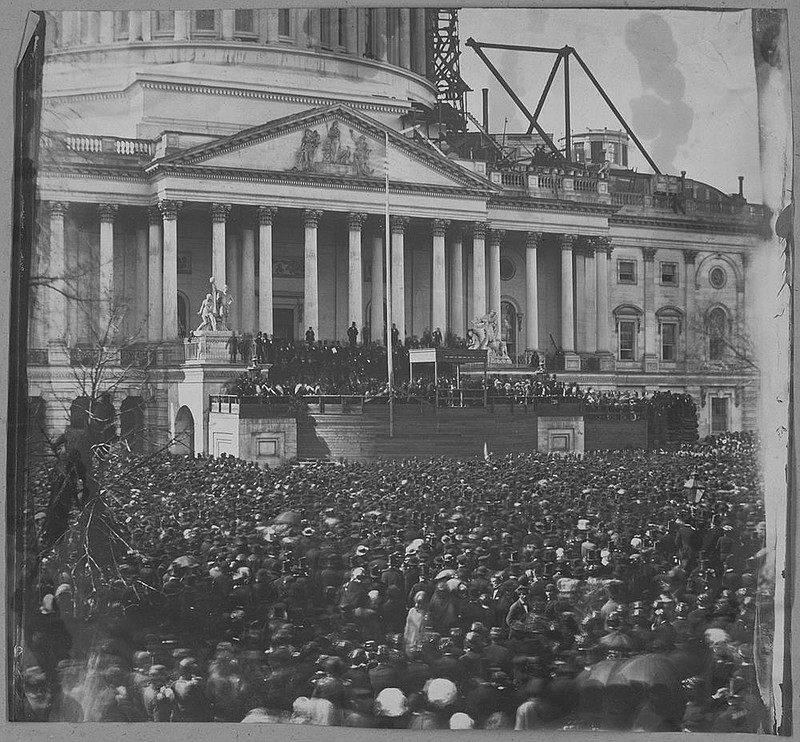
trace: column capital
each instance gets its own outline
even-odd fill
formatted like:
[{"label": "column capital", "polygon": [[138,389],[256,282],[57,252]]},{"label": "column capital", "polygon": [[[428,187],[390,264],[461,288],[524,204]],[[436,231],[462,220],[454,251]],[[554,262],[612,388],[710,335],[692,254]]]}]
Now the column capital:
[{"label": "column capital", "polygon": [[63,218],[68,208],[69,204],[65,202],[51,201],[49,203],[50,217],[59,217]]},{"label": "column capital", "polygon": [[567,251],[572,251],[576,240],[576,235],[570,234],[565,233],[560,235],[561,245],[562,250]]},{"label": "column capital", "polygon": [[159,206],[148,206],[147,208],[148,220],[149,225],[160,225],[162,221],[162,215]]},{"label": "column capital", "polygon": [[320,220],[323,214],[323,210],[312,210],[306,209],[303,213],[304,226],[307,228],[317,228]]},{"label": "column capital", "polygon": [[117,204],[102,203],[98,205],[97,209],[99,217],[101,223],[114,223],[119,207]]},{"label": "column capital", "polygon": [[433,236],[443,237],[450,223],[450,220],[444,219],[434,219],[431,224],[431,228]]},{"label": "column capital", "polygon": [[529,231],[525,233],[525,242],[526,248],[531,249],[537,249],[541,244],[543,235],[542,232]]},{"label": "column capital", "polygon": [[354,212],[350,212],[348,215],[348,227],[350,231],[361,231],[364,223],[366,220],[368,215],[366,213]]},{"label": "column capital", "polygon": [[456,221],[451,221],[450,224],[449,231],[452,239],[456,241],[462,241],[466,230],[466,225],[464,222]]},{"label": "column capital", "polygon": [[167,200],[163,200],[158,202],[158,207],[164,220],[177,220],[178,213],[182,205],[182,201]]},{"label": "column capital", "polygon": [[404,216],[392,215],[390,218],[391,234],[404,234],[405,231],[409,222],[409,217]]},{"label": "column capital", "polygon": [[258,208],[258,224],[264,226],[271,226],[278,209],[273,206],[260,205]]},{"label": "column capital", "polygon": [[231,208],[231,204],[221,203],[211,203],[210,209],[213,223],[225,223],[229,215]]},{"label": "column capital", "polygon": [[583,252],[584,256],[590,258],[594,258],[597,250],[597,237],[589,237],[585,242],[583,246]]},{"label": "column capital", "polygon": [[473,238],[485,239],[487,232],[490,228],[490,223],[486,222],[479,222],[477,221],[472,223],[472,230]]},{"label": "column capital", "polygon": [[506,230],[502,229],[498,229],[490,228],[489,233],[489,242],[491,246],[500,246],[503,240]]},{"label": "column capital", "polygon": [[684,249],[683,254],[685,263],[690,264],[694,264],[699,251],[694,250]]},{"label": "column capital", "polygon": [[649,263],[653,262],[658,248],[646,247],[642,247],[643,258],[644,262]]},{"label": "column capital", "polygon": [[368,227],[370,230],[373,237],[383,237],[385,233],[385,218],[381,216],[376,216],[370,215],[368,218]]}]

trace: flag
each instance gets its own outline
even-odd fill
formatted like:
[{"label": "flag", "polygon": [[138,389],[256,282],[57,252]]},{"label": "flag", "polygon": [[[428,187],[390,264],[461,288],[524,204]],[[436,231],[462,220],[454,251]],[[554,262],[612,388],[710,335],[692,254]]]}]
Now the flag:
[{"label": "flag", "polygon": [[488,448],[488,444],[485,440],[484,445],[484,453],[483,451],[484,458],[487,462],[490,458],[490,453]]}]

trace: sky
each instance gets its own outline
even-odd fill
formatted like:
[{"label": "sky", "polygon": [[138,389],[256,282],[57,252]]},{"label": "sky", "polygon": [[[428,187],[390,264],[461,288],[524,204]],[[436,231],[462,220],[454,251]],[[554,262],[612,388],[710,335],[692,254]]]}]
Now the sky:
[{"label": "sky", "polygon": [[[740,12],[652,10],[492,9],[468,8],[459,11],[460,61],[461,76],[473,90],[466,101],[470,112],[482,122],[481,88],[488,87],[491,132],[502,132],[506,116],[508,132],[525,132],[529,124],[472,48],[463,45],[470,36],[479,42],[575,48],[663,173],[686,175],[730,193],[738,191],[738,175],[745,175],[744,192],[750,203],[761,198],[757,106],[749,10]],[[486,49],[487,56],[531,111],[535,108],[556,55]],[[570,60],[571,127],[573,133],[600,128],[623,128],[575,62]],[[545,130],[559,138],[564,136],[563,79],[559,71],[539,120]],[[643,172],[653,172],[631,141],[629,164]]]}]

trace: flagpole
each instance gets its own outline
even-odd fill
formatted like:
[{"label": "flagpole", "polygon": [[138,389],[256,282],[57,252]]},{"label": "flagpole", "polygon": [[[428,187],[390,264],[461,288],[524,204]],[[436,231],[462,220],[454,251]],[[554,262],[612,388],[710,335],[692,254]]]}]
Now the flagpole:
[{"label": "flagpole", "polygon": [[385,190],[385,228],[384,241],[386,284],[386,332],[387,354],[387,375],[389,399],[389,438],[393,438],[394,432],[394,406],[393,391],[394,383],[392,321],[391,281],[390,221],[389,198],[389,133],[385,131],[385,149],[384,168]]}]

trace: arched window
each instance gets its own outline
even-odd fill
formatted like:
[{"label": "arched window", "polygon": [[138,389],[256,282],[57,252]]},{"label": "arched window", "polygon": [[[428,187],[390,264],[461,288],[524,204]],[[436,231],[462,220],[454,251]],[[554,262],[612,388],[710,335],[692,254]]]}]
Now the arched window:
[{"label": "arched window", "polygon": [[634,305],[625,304],[617,307],[613,312],[616,324],[617,340],[617,356],[620,361],[635,361],[638,357],[638,335],[641,325],[642,310]]},{"label": "arched window", "polygon": [[86,430],[89,426],[89,411],[90,403],[89,398],[85,396],[81,396],[72,401],[70,409],[70,428],[77,430]]},{"label": "arched window", "polygon": [[729,322],[728,315],[724,308],[720,307],[715,307],[707,314],[706,325],[708,340],[708,358],[713,361],[717,360],[721,360],[725,358],[728,346],[728,328]]}]

